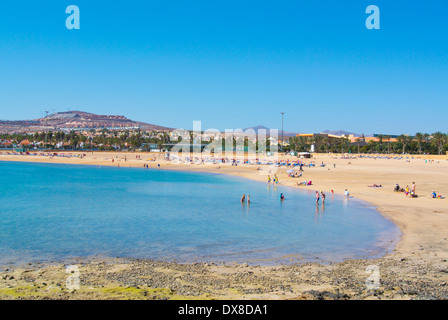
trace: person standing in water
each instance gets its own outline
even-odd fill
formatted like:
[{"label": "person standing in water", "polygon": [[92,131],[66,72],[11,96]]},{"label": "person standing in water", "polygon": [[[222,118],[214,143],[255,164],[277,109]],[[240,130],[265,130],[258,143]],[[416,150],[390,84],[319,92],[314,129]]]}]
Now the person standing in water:
[{"label": "person standing in water", "polygon": [[244,203],[245,199],[245,194],[243,194],[241,198],[241,202]]},{"label": "person standing in water", "polygon": [[321,192],[322,203],[323,205],[325,201],[325,197],[326,197],[324,192],[322,190]]},{"label": "person standing in water", "polygon": [[247,203],[250,204],[250,196],[248,193],[247,199]]},{"label": "person standing in water", "polygon": [[280,195],[280,200],[284,200],[285,197],[284,196],[282,192]]},{"label": "person standing in water", "polygon": [[319,203],[320,198],[319,193],[317,190],[315,194],[316,201],[316,205],[320,204]]}]

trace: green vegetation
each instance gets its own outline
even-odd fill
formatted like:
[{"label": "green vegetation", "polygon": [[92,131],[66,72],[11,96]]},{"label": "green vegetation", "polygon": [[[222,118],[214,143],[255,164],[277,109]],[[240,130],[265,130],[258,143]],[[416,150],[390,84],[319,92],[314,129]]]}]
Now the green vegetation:
[{"label": "green vegetation", "polygon": [[341,138],[331,138],[318,136],[313,138],[300,136],[298,137],[292,137],[289,141],[289,145],[285,150],[301,152],[309,151],[313,143],[317,152],[325,153],[329,152],[336,153],[371,153],[394,154],[445,154],[448,150],[448,135],[440,132],[436,132],[432,134],[416,133],[414,137],[405,135],[401,135],[394,139],[386,135],[378,135],[375,141],[364,142],[362,138],[358,138],[352,143],[349,139]]},{"label": "green vegetation", "polygon": [[[40,132],[28,134],[24,133],[0,134],[0,148],[8,148],[12,149],[23,148],[32,150],[45,148],[45,141],[47,144],[45,149],[66,150],[134,151],[138,150],[147,151],[151,149],[171,149],[172,145],[166,145],[177,143],[183,139],[179,136],[171,140],[169,132],[132,130],[122,130],[93,129],[86,131],[73,131],[69,132],[57,131]],[[357,138],[353,143],[348,139],[323,136],[306,137],[302,136],[289,138],[289,144],[285,143],[284,149],[286,152],[293,151],[299,152],[310,151],[313,144],[316,152],[325,153],[371,153],[394,154],[445,154],[448,150],[448,134],[437,132],[431,134],[418,132],[414,137],[401,135],[394,139],[387,135],[378,135],[376,139],[365,142],[363,138]],[[223,138],[221,143],[215,145],[222,145],[222,150],[226,150],[226,146],[232,145],[237,149],[243,147],[245,151],[260,148],[259,141],[245,137],[233,137],[233,142]],[[194,141],[193,132],[187,132],[186,141]],[[207,141],[201,141],[203,146],[209,144],[213,138],[209,140],[202,138]],[[271,143],[267,139],[264,143],[268,151]]]},{"label": "green vegetation", "polygon": [[30,143],[24,146],[28,149],[41,148],[65,150],[113,150],[134,150],[142,148],[143,144],[155,144],[160,147],[165,143],[170,143],[169,133],[152,131],[144,132],[137,130],[110,131],[106,129],[96,130],[93,129],[88,131],[75,131],[67,132],[59,131],[39,132],[32,134],[23,134],[19,133],[9,134],[0,134],[0,142],[8,141],[17,146],[26,139]]},{"label": "green vegetation", "polygon": [[38,299],[108,299],[131,300],[173,300],[194,299],[199,300],[210,298],[205,294],[195,297],[178,295],[170,289],[163,288],[139,287],[122,286],[112,285],[96,287],[83,287],[79,290],[70,291],[62,287],[52,287],[38,286],[34,284],[26,286],[19,286],[7,288],[0,288],[0,300],[4,300],[17,299],[21,300]]},{"label": "green vegetation", "polygon": [[[23,134],[19,133],[9,134],[0,134],[0,143],[7,142],[11,144],[7,148],[12,149],[22,147],[29,150],[38,149],[63,150],[88,150],[111,151],[134,151],[138,150],[147,151],[151,149],[165,149],[170,150],[174,144],[179,143],[183,140],[181,136],[170,138],[170,132],[131,130],[122,130],[92,129],[87,131],[72,131],[67,133],[62,131],[57,131],[39,132],[32,134]],[[217,146],[221,145],[224,151],[227,145],[233,146],[234,149],[243,148],[245,151],[258,149],[258,142],[245,137],[232,137],[233,142],[222,139],[222,143],[218,143]],[[203,146],[207,145],[217,138],[207,138],[203,136],[201,141],[195,141],[193,132],[187,132],[185,139],[192,144],[197,143]],[[269,149],[270,144],[268,139],[264,144]],[[28,142],[23,146],[24,140]],[[0,145],[0,148],[5,146]]]}]

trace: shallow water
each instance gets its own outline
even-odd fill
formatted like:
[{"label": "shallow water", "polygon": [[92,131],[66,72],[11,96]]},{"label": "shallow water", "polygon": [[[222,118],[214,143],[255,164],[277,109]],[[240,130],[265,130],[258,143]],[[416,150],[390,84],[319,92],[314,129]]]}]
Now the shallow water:
[{"label": "shallow water", "polygon": [[[378,257],[391,250],[399,234],[398,228],[365,203],[352,199],[346,200],[341,197],[328,195],[325,206],[315,206],[314,189],[306,191],[264,183],[226,175],[147,169],[8,162],[0,162],[0,265],[17,264],[41,261],[46,262],[63,261],[78,257],[109,257],[142,258],[183,262],[243,262],[265,265],[314,260],[326,262],[354,258]],[[251,205],[241,205],[240,199],[242,194],[250,194]],[[283,202],[278,199],[281,191],[287,196]]]}]

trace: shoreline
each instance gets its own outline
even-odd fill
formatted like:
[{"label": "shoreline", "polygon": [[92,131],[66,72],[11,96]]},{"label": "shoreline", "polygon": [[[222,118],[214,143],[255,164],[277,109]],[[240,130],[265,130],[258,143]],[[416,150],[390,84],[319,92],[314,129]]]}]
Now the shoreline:
[{"label": "shoreline", "polygon": [[[447,215],[446,200],[430,199],[429,194],[432,188],[448,189],[443,169],[448,168],[447,161],[440,160],[438,163],[422,164],[422,159],[405,160],[365,159],[337,159],[338,155],[319,155],[306,161],[325,162],[329,167],[304,169],[304,178],[313,180],[312,187],[298,187],[295,183],[297,178],[288,178],[283,167],[278,168],[279,185],[308,190],[322,190],[329,195],[332,188],[340,196],[347,187],[353,196],[369,204],[385,218],[391,221],[399,228],[401,233],[393,250],[381,258],[367,259],[351,259],[322,265],[318,262],[307,262],[302,265],[284,265],[269,267],[230,265],[219,266],[211,264],[194,263],[186,265],[136,259],[125,263],[117,262],[123,270],[143,268],[142,266],[164,265],[169,269],[198,269],[188,273],[198,277],[205,272],[209,273],[209,282],[217,281],[222,273],[240,275],[256,275],[276,279],[289,285],[292,290],[264,290],[258,295],[248,289],[238,294],[222,289],[224,299],[296,299],[304,296],[308,299],[317,298],[311,294],[305,294],[309,289],[328,292],[347,292],[333,299],[347,296],[351,299],[359,299],[382,298],[365,289],[365,281],[368,275],[364,269],[369,265],[374,264],[380,266],[382,282],[386,288],[388,278],[396,278],[397,285],[401,276],[408,282],[413,283],[411,291],[392,290],[393,295],[381,295],[387,299],[409,299],[417,297],[409,293],[421,292],[428,296],[427,287],[440,294],[434,294],[436,298],[448,297],[448,265],[446,261],[448,257],[448,247],[446,241]],[[163,154],[137,153],[107,153],[69,152],[73,154],[86,154],[86,158],[48,158],[37,156],[24,156],[0,155],[0,161],[11,161],[103,165],[115,165],[119,162],[121,167],[125,164],[131,167],[142,168],[144,163],[157,170],[157,164],[161,164],[161,169],[204,172],[235,175],[241,177],[266,182],[265,176],[256,171],[257,165],[220,166],[217,170],[218,165],[207,165],[173,164],[159,158]],[[392,193],[393,182],[402,185],[405,178],[417,179],[417,194],[422,195],[415,199],[405,198],[403,194]],[[348,266],[352,267],[344,272],[352,275],[352,279],[339,275],[347,281],[336,281],[328,274]],[[220,298],[219,291],[207,290],[198,284],[194,294],[204,291],[206,298]],[[198,295],[189,295],[182,289],[172,285],[160,283],[160,287],[178,288],[169,298],[178,298],[177,293],[185,293],[186,298],[196,298]],[[84,271],[88,273],[104,263],[96,260],[95,263],[83,265]],[[6,281],[0,281],[0,299],[4,296],[3,282],[8,282],[8,270],[0,273]],[[47,266],[42,270],[58,270],[64,274],[63,266]],[[384,188],[367,188],[372,183],[381,183]],[[129,281],[122,272],[120,278],[123,284],[129,285]],[[431,187],[422,182],[425,175],[433,183]],[[298,270],[294,283],[289,279],[293,270]],[[110,298],[97,292],[93,298],[104,299]],[[260,279],[255,280],[248,287],[260,286]],[[96,279],[98,283],[107,282],[104,275]],[[310,278],[308,269],[314,270],[318,275]],[[26,271],[28,275],[39,270],[39,266],[35,265],[35,271]],[[424,275],[417,272],[424,265]],[[109,161],[113,157],[118,160],[113,164]],[[314,278],[315,285],[306,284],[310,281]],[[152,156],[156,161],[143,160]],[[132,159],[139,154],[142,160]],[[12,271],[20,273],[27,270],[23,269]],[[416,282],[422,275],[425,280]],[[130,157],[124,162],[122,156]],[[155,285],[148,283],[148,288]],[[357,286],[362,291],[356,292]],[[352,283],[357,279],[356,286]]]},{"label": "shoreline", "polygon": [[[299,253],[293,253],[275,257],[267,258],[253,259],[243,262],[221,259],[212,259],[213,256],[179,261],[175,258],[172,262],[183,264],[206,263],[212,263],[218,265],[240,264],[245,263],[253,266],[262,267],[308,263],[317,263],[325,265],[341,262],[347,260],[375,259],[391,253],[399,241],[402,234],[401,230],[393,224],[397,228],[393,232],[380,236],[375,246],[364,250],[366,254],[354,255],[353,257],[339,258],[331,258],[325,254],[318,257],[311,253],[306,256]],[[85,256],[63,259],[52,259],[41,260],[37,259],[31,260],[24,260],[20,263],[16,261],[6,264],[0,264],[0,267],[24,267],[29,263],[47,266],[57,264],[70,264],[70,259],[75,259],[87,260],[94,259],[98,260],[95,254],[90,256]],[[262,181],[252,178],[242,177],[237,174],[229,174],[207,170],[195,170],[195,173],[203,174],[231,176],[237,178],[241,182],[248,179],[258,183],[262,183]],[[361,210],[364,208],[374,211],[384,219],[394,223],[385,217],[371,204],[363,200],[353,198],[349,201],[355,202],[357,207]],[[78,163],[74,164],[68,163],[54,163],[43,161],[27,161],[17,160],[8,162],[32,163],[40,163],[52,165],[85,166],[96,168],[95,164]],[[117,257],[117,259],[133,260],[138,260],[142,259],[151,261],[166,262],[170,262],[170,260],[154,258],[128,257]],[[287,194],[289,190],[306,194],[306,190],[287,185],[277,185]],[[149,170],[154,170],[177,171],[187,173],[193,173],[192,170],[188,170],[182,167],[174,169],[158,168],[160,169],[152,168]],[[343,202],[344,196],[340,194],[336,194],[331,196],[331,202],[334,196],[339,201]],[[243,255],[246,253],[253,253],[256,251],[250,251],[246,252],[238,252],[227,255],[234,256]],[[120,169],[128,169],[135,170],[140,168],[134,166],[130,167],[120,167]],[[104,256],[103,259],[108,260],[113,259],[113,256]],[[6,162],[8,160],[0,160]],[[112,166],[104,166],[109,168]]]}]

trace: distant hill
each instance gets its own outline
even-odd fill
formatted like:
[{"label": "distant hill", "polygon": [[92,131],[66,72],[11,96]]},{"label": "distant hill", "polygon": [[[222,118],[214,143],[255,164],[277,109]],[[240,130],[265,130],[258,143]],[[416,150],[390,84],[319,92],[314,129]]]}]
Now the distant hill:
[{"label": "distant hill", "polygon": [[67,111],[54,113],[42,118],[32,120],[12,121],[0,121],[0,131],[38,131],[42,130],[47,126],[50,130],[71,129],[85,129],[118,128],[139,128],[143,130],[168,131],[172,131],[173,129],[157,125],[134,121],[121,115],[101,115],[80,111]]},{"label": "distant hill", "polygon": [[68,111],[66,112],[60,112],[49,115],[43,118],[37,119],[43,125],[46,123],[51,126],[62,128],[105,128],[109,127],[114,128],[127,128],[140,127],[141,129],[152,130],[172,130],[171,128],[140,122],[134,121],[121,115],[100,115],[79,111]]},{"label": "distant hill", "polygon": [[[266,130],[266,133],[269,134],[270,130],[271,129],[262,125],[257,125],[259,126],[250,127],[243,129],[245,131],[249,129],[250,129],[254,130],[258,135],[258,130]],[[296,136],[297,134],[298,133],[292,132],[290,132],[284,131],[284,136]],[[278,129],[278,135],[281,136],[281,129],[282,128]]]},{"label": "distant hill", "polygon": [[360,137],[361,135],[361,134],[350,132],[345,131],[341,130],[335,131],[326,130],[321,133],[323,133],[337,135],[341,136],[342,135],[354,135],[356,137]]},{"label": "distant hill", "polygon": [[260,125],[252,127],[250,127],[243,129],[243,131],[252,130],[254,130],[258,135],[258,131],[261,130],[266,130],[266,134],[267,132],[268,134],[270,129],[264,126]]}]

